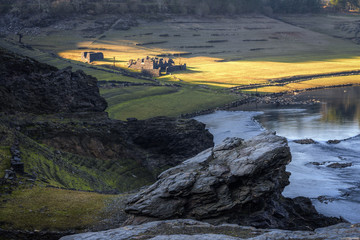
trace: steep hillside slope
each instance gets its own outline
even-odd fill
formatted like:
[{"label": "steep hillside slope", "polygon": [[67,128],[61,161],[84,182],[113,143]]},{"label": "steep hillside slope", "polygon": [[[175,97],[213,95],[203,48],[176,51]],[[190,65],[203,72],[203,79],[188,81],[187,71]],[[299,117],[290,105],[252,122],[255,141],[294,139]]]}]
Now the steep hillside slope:
[{"label": "steep hillside slope", "polygon": [[[154,182],[158,173],[167,168],[173,166],[207,148],[213,146],[213,136],[205,129],[205,125],[194,120],[185,120],[161,117],[140,121],[133,119],[125,122],[109,119],[105,110],[107,103],[100,95],[96,79],[80,71],[74,72],[67,68],[61,70],[9,52],[0,48],[0,200],[4,203],[0,210],[0,235],[5,232],[10,239],[20,237],[19,233],[12,230],[78,231],[96,225],[105,218],[109,218],[109,214],[104,215],[103,211],[112,195],[94,195],[93,191],[106,194],[128,192]],[[21,234],[35,238],[38,234],[23,232]],[[51,239],[46,232],[43,239]],[[51,234],[56,239],[62,234]],[[117,224],[118,218],[110,224]]]}]

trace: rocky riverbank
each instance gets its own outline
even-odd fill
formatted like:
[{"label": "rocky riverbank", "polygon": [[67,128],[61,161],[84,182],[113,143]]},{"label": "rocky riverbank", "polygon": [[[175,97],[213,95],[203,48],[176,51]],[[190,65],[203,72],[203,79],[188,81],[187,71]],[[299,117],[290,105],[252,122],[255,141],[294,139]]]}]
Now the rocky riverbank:
[{"label": "rocky riverbank", "polygon": [[[222,144],[207,150],[175,167],[163,172],[156,183],[145,189],[129,199],[126,211],[131,215],[125,224],[134,224],[115,229],[99,232],[91,232],[63,237],[61,240],[83,239],[150,239],[154,240],[167,239],[181,240],[198,239],[238,240],[243,239],[263,240],[276,239],[357,239],[360,233],[360,228],[358,224],[341,223],[342,219],[331,218],[318,214],[308,199],[301,197],[293,199],[285,198],[281,195],[282,190],[288,183],[289,174],[284,170],[291,157],[286,139],[269,133],[264,133],[248,141],[235,138],[225,140]],[[291,229],[302,229],[302,231],[279,230],[274,228]]]},{"label": "rocky riverbank", "polygon": [[291,93],[273,93],[269,94],[262,95],[252,94],[254,95],[242,94],[241,99],[230,103],[220,107],[206,109],[199,111],[191,113],[184,114],[179,117],[184,118],[192,118],[197,116],[209,114],[221,110],[252,110],[256,109],[261,106],[278,106],[276,107],[283,106],[316,104],[320,102],[316,99],[304,100],[299,100],[295,94]]},{"label": "rocky riverbank", "polygon": [[[64,208],[52,213],[51,206],[44,207],[48,202],[38,203],[37,197],[27,197],[26,208],[21,204],[13,205],[24,190],[31,195],[33,191],[45,192],[56,195],[60,192],[72,195],[68,190],[77,191],[84,193],[95,192],[109,194],[132,191],[155,181],[157,175],[165,169],[172,167],[203,150],[213,146],[213,136],[205,129],[205,125],[192,119],[182,119],[159,117],[146,120],[128,119],[128,121],[120,121],[109,119],[105,110],[107,103],[100,95],[96,79],[80,71],[73,72],[70,67],[61,70],[25,57],[0,49],[0,144],[0,196],[2,203],[15,209],[0,208],[0,233],[10,239],[57,239],[63,235],[93,227],[94,218],[105,219],[101,212],[88,223],[73,227],[70,222],[74,219],[80,218],[79,211],[85,213],[86,209],[77,209],[74,213]],[[19,224],[12,219],[14,214],[23,221]],[[71,220],[63,222],[63,213]],[[84,197],[84,204],[91,200]],[[69,198],[69,202],[78,200]],[[36,232],[30,231],[37,228]]]},{"label": "rocky riverbank", "polygon": [[[181,223],[206,225],[227,223],[265,228],[301,229],[308,230],[341,222],[341,219],[324,217],[316,212],[309,199],[303,198],[288,199],[282,196],[281,192],[288,183],[289,174],[285,171],[285,166],[292,158],[285,139],[269,133],[261,135],[247,142],[240,139],[230,139],[213,149],[213,136],[205,129],[205,125],[194,120],[185,120],[161,117],[141,121],[134,119],[119,121],[109,119],[104,111],[106,103],[99,93],[95,79],[80,71],[72,72],[70,68],[60,70],[14,54],[1,49],[0,86],[2,101],[0,120],[2,159],[14,159],[19,156],[24,166],[24,173],[16,173],[20,178],[15,175],[11,184],[5,179],[0,179],[6,192],[0,192],[8,197],[4,203],[11,200],[12,191],[21,186],[22,189],[55,185],[65,189],[94,191],[111,193],[127,190],[132,190],[153,182],[157,173],[191,158],[185,162],[162,173],[158,181],[129,200],[126,211],[130,216],[126,224],[139,223],[165,219],[191,218],[209,223],[198,223],[191,220],[174,220]],[[3,231],[9,236],[21,236],[31,239],[39,235],[58,237],[66,232],[47,232],[45,228],[40,230],[38,234],[11,228]],[[0,225],[8,228],[12,224],[5,218]],[[182,231],[188,229],[174,222],[174,226]],[[166,229],[160,228],[158,235],[166,234]],[[203,238],[209,237],[208,232],[201,232]],[[68,225],[67,232],[75,229]],[[8,165],[4,164],[0,166],[7,170]],[[194,157],[201,150],[206,150]],[[35,230],[37,226],[30,225]]]},{"label": "rocky riverbank", "polygon": [[124,240],[133,239],[156,240],[241,240],[245,239],[252,240],[275,240],[284,239],[293,240],[303,239],[312,240],[325,239],[329,240],[348,239],[359,240],[360,230],[360,224],[353,225],[345,223],[323,228],[320,228],[313,231],[295,231],[281,230],[257,229],[253,227],[246,227],[233,224],[212,225],[208,223],[187,219],[179,219],[177,220],[166,220],[147,223],[140,225],[133,225],[111,230],[96,233],[92,232],[64,237],[60,240],[92,240],[109,239]]},{"label": "rocky riverbank", "polygon": [[302,197],[292,199],[283,197],[281,193],[289,183],[289,173],[284,169],[291,160],[291,154],[285,138],[277,136],[272,133],[263,133],[246,142],[237,138],[228,138],[223,143],[205,151],[181,164],[162,173],[158,181],[129,200],[126,212],[135,216],[127,223],[136,223],[158,219],[192,218],[198,220],[206,221],[214,224],[227,223],[233,223],[241,225],[248,225],[261,228],[278,228],[296,230],[305,230],[318,228],[341,222],[341,219],[326,217],[317,213],[310,200]]}]

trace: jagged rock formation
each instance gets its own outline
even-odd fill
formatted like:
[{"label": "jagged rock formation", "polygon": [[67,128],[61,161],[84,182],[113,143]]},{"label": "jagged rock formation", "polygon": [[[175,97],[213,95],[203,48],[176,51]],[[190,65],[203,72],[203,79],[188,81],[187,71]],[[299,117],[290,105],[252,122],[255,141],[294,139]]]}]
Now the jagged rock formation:
[{"label": "jagged rock formation", "polygon": [[285,186],[289,184],[288,178],[290,174],[284,169],[291,160],[291,154],[285,138],[277,136],[271,133],[264,133],[246,142],[237,138],[226,139],[222,144],[207,150],[175,167],[168,170],[161,174],[158,181],[129,200],[128,205],[125,210],[128,214],[133,214],[134,218],[127,222],[132,223],[160,219],[191,218],[217,224],[226,222],[265,228],[300,229],[308,230],[341,222],[340,219],[324,217],[316,212],[309,199],[300,197],[293,199],[285,198],[281,194]]},{"label": "jagged rock formation", "polygon": [[107,106],[106,101],[100,96],[96,78],[85,74],[83,71],[72,72],[71,67],[60,70],[45,64],[42,64],[32,59],[15,55],[0,48],[0,103],[0,111],[8,111],[13,112],[17,111],[35,113],[39,114],[44,113],[71,112],[101,112],[105,110]]},{"label": "jagged rock formation", "polygon": [[61,240],[94,240],[111,239],[122,240],[135,239],[158,240],[241,240],[243,239],[254,240],[303,239],[326,239],[330,240],[345,239],[357,239],[360,234],[360,225],[340,224],[329,227],[316,229],[315,231],[298,231],[272,230],[256,229],[252,227],[245,227],[232,224],[226,224],[215,226],[208,223],[185,219],[179,219],[177,220],[171,220],[146,223],[141,225],[129,226],[101,232],[91,232],[68,236],[61,238]]}]

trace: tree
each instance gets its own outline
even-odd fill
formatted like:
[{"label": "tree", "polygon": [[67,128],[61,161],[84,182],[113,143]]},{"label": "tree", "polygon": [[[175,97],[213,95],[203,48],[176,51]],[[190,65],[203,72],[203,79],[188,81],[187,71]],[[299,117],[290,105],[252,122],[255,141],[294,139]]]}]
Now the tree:
[{"label": "tree", "polygon": [[277,13],[298,13],[315,12],[319,11],[319,10],[321,6],[320,0],[268,0],[266,5],[270,6],[273,11]]},{"label": "tree", "polygon": [[331,0],[330,3],[332,5],[337,9],[340,10],[344,10],[359,9],[360,5],[360,0]]},{"label": "tree", "polygon": [[346,5],[346,0],[331,0],[330,3],[332,5],[339,9],[345,9]]}]

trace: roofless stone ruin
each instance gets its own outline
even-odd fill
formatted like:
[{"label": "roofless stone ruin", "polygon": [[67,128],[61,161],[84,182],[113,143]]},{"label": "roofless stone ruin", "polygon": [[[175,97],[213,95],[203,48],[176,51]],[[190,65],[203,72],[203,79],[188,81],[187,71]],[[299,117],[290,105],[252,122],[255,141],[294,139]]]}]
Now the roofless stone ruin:
[{"label": "roofless stone ruin", "polygon": [[153,76],[157,77],[161,75],[162,72],[166,72],[166,74],[176,71],[186,70],[186,64],[180,65],[175,65],[175,63],[173,59],[169,58],[156,58],[158,57],[151,58],[148,56],[145,58],[141,58],[143,59],[138,58],[136,61],[132,59],[128,62],[128,68],[134,69],[137,70],[141,70],[141,72],[147,75]]},{"label": "roofless stone ruin", "polygon": [[82,61],[90,63],[97,60],[103,60],[104,58],[104,56],[102,52],[82,52],[81,57]]}]

